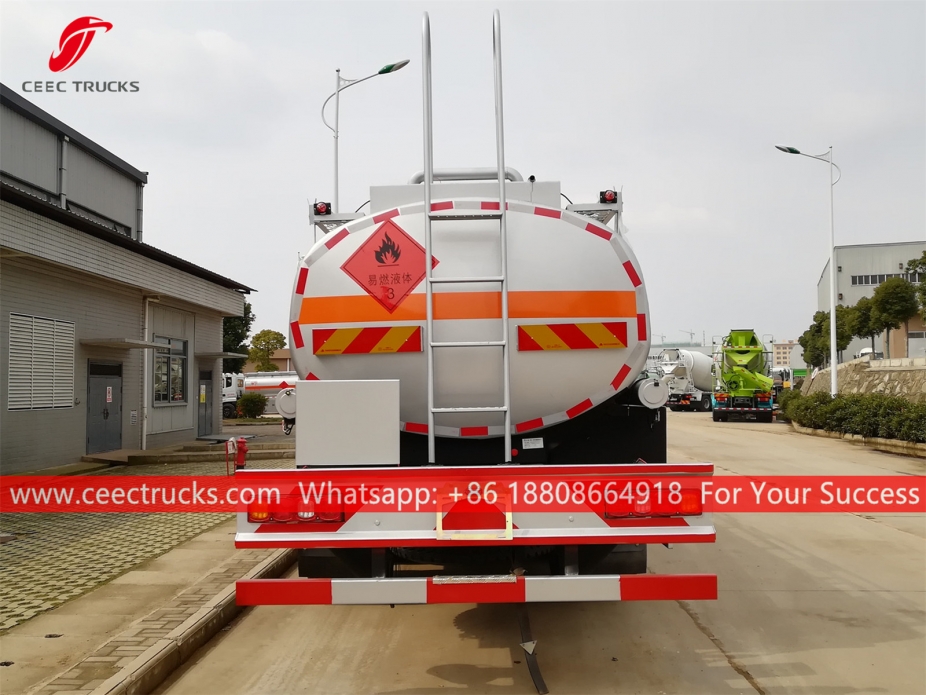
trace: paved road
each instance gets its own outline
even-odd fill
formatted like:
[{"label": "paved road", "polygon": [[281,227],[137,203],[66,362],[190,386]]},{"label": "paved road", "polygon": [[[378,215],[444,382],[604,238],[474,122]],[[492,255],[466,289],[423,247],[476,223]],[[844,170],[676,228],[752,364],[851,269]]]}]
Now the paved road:
[{"label": "paved road", "polygon": [[[665,602],[597,604],[537,604],[530,611],[544,675],[552,693],[788,693],[834,695],[854,693],[926,693],[926,516],[739,514],[717,517],[717,545],[651,549],[650,569],[657,572],[717,572],[721,594],[716,602]],[[237,623],[203,650],[159,692],[173,695],[222,693],[402,693],[407,695],[455,692],[516,694],[534,692],[521,652],[513,608],[504,605],[404,606],[262,607],[247,611]],[[715,423],[701,413],[669,413],[670,461],[714,461],[720,474],[813,474],[901,475],[924,474],[924,462],[871,451],[844,442],[794,434],[785,424]]]},{"label": "paved road", "polygon": [[[0,513],[0,532],[13,537],[0,545],[0,636],[7,630],[89,591],[102,584],[233,517],[227,513]],[[94,476],[225,475],[225,463],[221,461],[178,464],[157,464],[115,467],[93,472]],[[290,468],[295,464],[291,459],[261,461],[261,467]]]}]

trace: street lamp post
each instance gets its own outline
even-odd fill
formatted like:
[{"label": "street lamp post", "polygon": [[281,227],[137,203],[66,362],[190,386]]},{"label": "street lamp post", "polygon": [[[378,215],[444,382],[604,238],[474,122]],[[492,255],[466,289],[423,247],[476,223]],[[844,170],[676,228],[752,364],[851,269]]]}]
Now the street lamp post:
[{"label": "street lamp post", "polygon": [[[831,396],[835,397],[838,393],[837,362],[836,297],[837,287],[836,276],[837,272],[836,261],[833,200],[833,189],[835,185],[841,179],[841,170],[833,163],[832,146],[826,152],[819,155],[809,155],[801,152],[797,149],[789,146],[775,145],[776,149],[786,153],[801,155],[829,163],[830,167],[829,185],[830,209],[829,219],[830,223],[830,348]],[[833,168],[838,174],[837,178],[833,180]]]},{"label": "street lamp post", "polygon": [[[409,63],[409,60],[403,60],[396,63],[386,65],[377,72],[360,79],[345,79],[340,76],[340,68],[336,68],[336,90],[324,102],[321,111],[322,119],[326,127],[332,130],[334,139],[334,185],[332,207],[332,212],[337,213],[339,209],[339,195],[338,150],[339,132],[338,128],[339,118],[339,100],[340,92],[349,87],[377,76],[398,71]],[[328,103],[333,97],[335,100],[334,127],[330,126],[325,118],[325,109]]]}]

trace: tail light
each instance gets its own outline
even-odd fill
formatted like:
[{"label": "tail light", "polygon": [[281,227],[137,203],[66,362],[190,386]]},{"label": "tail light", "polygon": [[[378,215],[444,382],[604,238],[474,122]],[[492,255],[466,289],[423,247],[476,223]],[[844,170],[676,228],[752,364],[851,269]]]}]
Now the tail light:
[{"label": "tail light", "polygon": [[610,190],[601,191],[599,195],[599,202],[602,204],[611,204],[615,202],[617,197],[615,190]]},{"label": "tail light", "polygon": [[616,499],[613,503],[605,501],[605,518],[625,518],[630,516],[633,510],[633,508],[629,501],[625,499]]},{"label": "tail light", "polygon": [[315,519],[315,512],[314,505],[311,501],[300,503],[297,509],[296,515],[300,521],[311,521]]},{"label": "tail light", "polygon": [[270,513],[268,504],[258,502],[248,505],[247,514],[248,521],[252,523],[262,523],[270,520]]},{"label": "tail light", "polygon": [[315,215],[331,215],[331,207],[330,203],[320,202],[316,202],[313,207]]},{"label": "tail light", "polygon": [[693,489],[683,489],[681,502],[679,506],[679,514],[682,516],[700,516],[703,511],[703,505],[701,491]]},{"label": "tail light", "polygon": [[703,511],[701,494],[698,489],[683,489],[679,492],[671,492],[663,487],[661,493],[653,489],[647,501],[636,500],[632,503],[625,498],[605,503],[605,518],[650,517],[700,516]]},{"label": "tail light", "polygon": [[315,505],[315,512],[317,520],[321,522],[336,522],[343,521],[344,515],[343,503],[336,500],[326,500]]}]

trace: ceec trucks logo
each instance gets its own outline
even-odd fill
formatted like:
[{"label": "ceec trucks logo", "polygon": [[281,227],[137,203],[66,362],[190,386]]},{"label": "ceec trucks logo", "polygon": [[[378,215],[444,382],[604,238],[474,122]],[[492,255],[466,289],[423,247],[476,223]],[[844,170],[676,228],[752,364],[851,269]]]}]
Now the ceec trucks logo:
[{"label": "ceec trucks logo", "polygon": [[[97,33],[107,33],[113,28],[113,24],[93,16],[83,16],[72,21],[64,29],[60,37],[57,50],[51,54],[48,60],[48,69],[54,73],[62,73],[77,64],[87,51]],[[24,93],[64,93],[68,92],[97,93],[140,92],[140,84],[138,80],[108,79],[56,80],[41,79],[24,81],[21,88]]]},{"label": "ceec trucks logo", "polygon": [[97,31],[102,29],[104,33],[113,28],[112,24],[95,17],[84,16],[74,20],[65,28],[60,37],[57,55],[54,53],[50,56],[48,65],[51,71],[57,73],[63,72],[73,66],[83,55],[89,47]]}]

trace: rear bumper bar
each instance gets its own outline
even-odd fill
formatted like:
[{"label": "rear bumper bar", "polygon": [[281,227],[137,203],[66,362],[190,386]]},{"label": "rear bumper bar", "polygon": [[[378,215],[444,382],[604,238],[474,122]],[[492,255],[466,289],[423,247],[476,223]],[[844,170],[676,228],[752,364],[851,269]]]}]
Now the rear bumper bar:
[{"label": "rear bumper bar", "polygon": [[736,407],[714,406],[714,410],[718,412],[749,412],[756,413],[769,412],[773,410],[772,406],[764,407]]},{"label": "rear bumper bar", "polygon": [[311,579],[303,578],[239,580],[236,585],[236,603],[240,606],[275,605],[348,605],[365,604],[382,605],[460,603],[502,603],[673,600],[713,600],[717,598],[717,575],[633,575],[596,575],[537,577],[514,576],[432,577],[369,579]]}]

